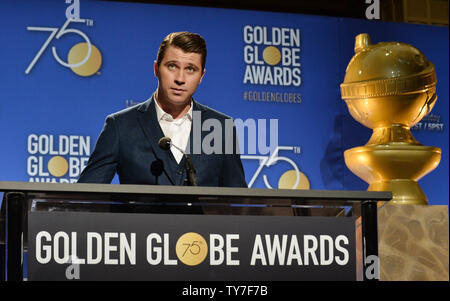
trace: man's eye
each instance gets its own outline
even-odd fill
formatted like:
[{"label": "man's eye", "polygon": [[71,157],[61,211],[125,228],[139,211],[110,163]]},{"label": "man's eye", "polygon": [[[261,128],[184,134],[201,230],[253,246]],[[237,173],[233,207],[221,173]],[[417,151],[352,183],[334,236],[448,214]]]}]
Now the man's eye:
[{"label": "man's eye", "polygon": [[171,64],[167,66],[169,67],[167,68],[171,69],[175,69],[175,65]]},{"label": "man's eye", "polygon": [[188,72],[194,72],[194,68],[192,67],[187,67]]}]

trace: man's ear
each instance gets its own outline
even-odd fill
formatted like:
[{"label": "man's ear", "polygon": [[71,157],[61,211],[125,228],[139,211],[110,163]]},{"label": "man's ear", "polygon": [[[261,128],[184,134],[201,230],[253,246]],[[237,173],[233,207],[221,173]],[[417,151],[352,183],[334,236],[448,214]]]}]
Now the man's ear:
[{"label": "man's ear", "polygon": [[157,61],[154,61],[154,73],[155,77],[159,77],[159,67]]},{"label": "man's ear", "polygon": [[199,82],[200,84],[202,80],[204,75],[205,75],[206,69],[203,69],[201,77]]}]

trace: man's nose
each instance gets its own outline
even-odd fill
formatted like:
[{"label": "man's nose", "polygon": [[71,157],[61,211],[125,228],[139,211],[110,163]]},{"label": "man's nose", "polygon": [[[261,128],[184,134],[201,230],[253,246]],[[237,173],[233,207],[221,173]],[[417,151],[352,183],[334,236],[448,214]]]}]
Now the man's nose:
[{"label": "man's nose", "polygon": [[178,72],[177,73],[175,79],[175,83],[178,85],[183,85],[185,82],[185,76],[183,71],[181,70]]}]

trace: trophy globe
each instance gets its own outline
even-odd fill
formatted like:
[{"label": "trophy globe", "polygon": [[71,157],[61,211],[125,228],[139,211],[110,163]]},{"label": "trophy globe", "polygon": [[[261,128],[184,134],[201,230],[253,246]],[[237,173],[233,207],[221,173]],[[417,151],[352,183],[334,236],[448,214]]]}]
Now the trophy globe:
[{"label": "trophy globe", "polygon": [[340,85],[342,99],[346,102],[349,112],[353,118],[363,125],[373,130],[372,135],[366,145],[349,149],[344,152],[345,163],[352,172],[369,184],[368,191],[392,191],[393,195],[392,204],[427,204],[428,200],[417,181],[437,167],[441,157],[441,150],[436,147],[422,145],[413,136],[409,129],[431,111],[437,99],[436,90],[436,77],[434,65],[416,48],[408,44],[396,42],[382,42],[372,45],[368,34],[364,33],[355,37],[355,54],[347,66],[344,82]]}]

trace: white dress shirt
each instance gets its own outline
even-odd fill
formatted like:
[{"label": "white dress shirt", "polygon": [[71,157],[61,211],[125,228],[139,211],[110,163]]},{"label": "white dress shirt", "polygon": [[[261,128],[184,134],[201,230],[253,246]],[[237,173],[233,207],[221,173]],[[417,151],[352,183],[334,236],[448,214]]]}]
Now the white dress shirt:
[{"label": "white dress shirt", "polygon": [[[188,141],[189,139],[192,122],[192,100],[189,111],[183,116],[179,118],[175,119],[169,114],[164,111],[159,105],[155,99],[155,104],[158,122],[165,136],[171,138],[173,144],[181,149],[186,150]],[[184,154],[171,145],[171,151],[175,158],[179,164]]]}]

